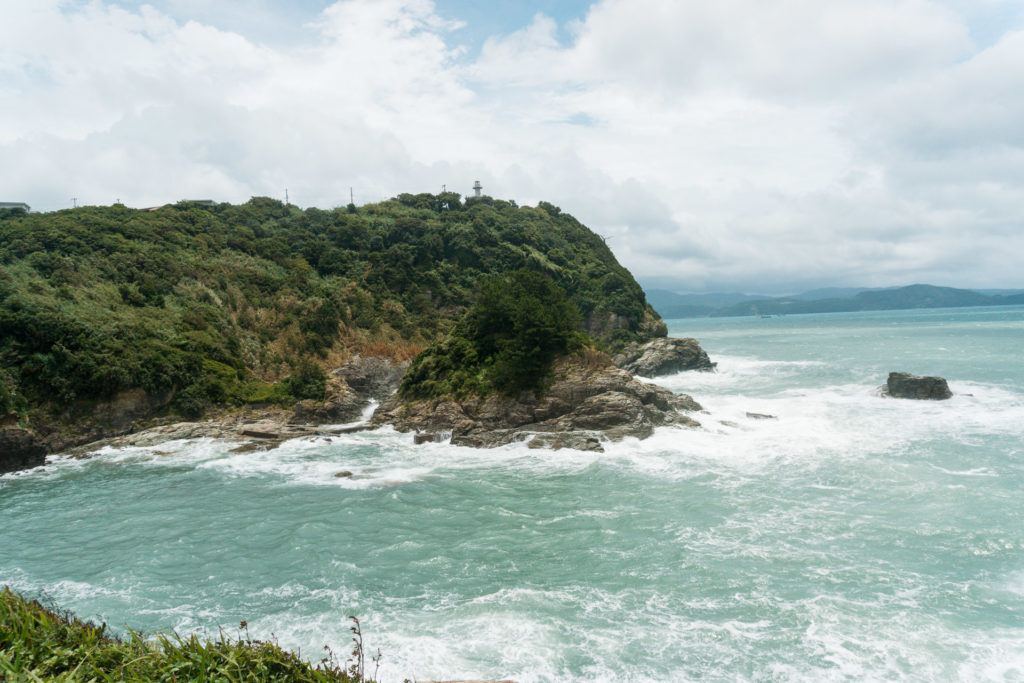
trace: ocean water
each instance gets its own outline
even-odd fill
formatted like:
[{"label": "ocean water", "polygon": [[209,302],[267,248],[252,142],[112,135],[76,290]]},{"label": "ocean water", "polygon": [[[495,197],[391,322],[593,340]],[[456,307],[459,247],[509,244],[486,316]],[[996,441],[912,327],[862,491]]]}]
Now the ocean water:
[{"label": "ocean water", "polygon": [[[605,454],[508,448],[476,451],[438,443],[414,447],[409,436],[387,431],[288,442],[277,451],[232,456],[230,442],[202,440],[102,452],[90,460],[53,459],[45,469],[0,478],[0,581],[120,628],[235,633],[238,620],[247,619],[253,636],[271,637],[315,660],[325,644],[345,653],[349,613],[362,616],[368,649],[383,651],[382,680],[508,676],[518,681],[831,680],[1024,680],[1024,307],[671,321],[671,334],[697,336],[720,366],[717,373],[683,373],[657,382],[695,397],[707,407],[700,430],[660,429],[651,439],[613,444]],[[946,375],[956,396],[945,403],[882,399],[877,392],[889,370]],[[750,420],[747,411],[776,415],[774,420]],[[356,473],[351,481],[332,476],[342,468]]]}]

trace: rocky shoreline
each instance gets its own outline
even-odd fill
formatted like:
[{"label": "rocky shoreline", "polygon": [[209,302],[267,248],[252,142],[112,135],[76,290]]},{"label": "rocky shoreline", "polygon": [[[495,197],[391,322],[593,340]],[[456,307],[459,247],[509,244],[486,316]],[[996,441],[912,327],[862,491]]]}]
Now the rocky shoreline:
[{"label": "rocky shoreline", "polygon": [[561,359],[555,366],[551,385],[540,395],[529,392],[513,397],[503,395],[408,401],[394,395],[378,409],[372,420],[373,425],[391,425],[401,432],[414,432],[417,442],[450,440],[455,445],[489,448],[515,442],[526,442],[530,448],[569,448],[603,452],[602,442],[620,440],[627,437],[646,438],[659,426],[700,427],[699,423],[686,413],[700,412],[703,408],[690,397],[637,380],[628,372],[615,366],[609,358],[596,354],[591,357],[573,356]]},{"label": "rocky shoreline", "polygon": [[[83,457],[105,447],[153,446],[172,440],[196,438],[222,438],[240,442],[233,452],[242,453],[269,450],[290,439],[312,436],[328,436],[391,425],[401,432],[412,432],[415,443],[450,440],[457,445],[486,448],[521,441],[534,448],[604,451],[603,443],[629,437],[645,439],[659,426],[700,427],[691,415],[703,409],[695,400],[634,378],[634,371],[650,377],[686,369],[712,370],[714,366],[695,340],[659,338],[642,345],[635,345],[614,358],[595,352],[564,358],[556,364],[551,384],[541,395],[470,397],[462,400],[406,401],[395,392],[408,365],[383,358],[355,356],[329,374],[324,401],[300,401],[292,408],[261,406],[224,410],[200,421],[178,421],[165,417],[147,421],[137,419],[137,404],[123,400],[121,413],[110,414],[112,404],[105,404],[107,413],[84,429],[80,438],[38,434],[14,423],[0,424],[0,473],[41,466],[47,454],[57,452]],[[94,430],[99,423],[113,425],[105,435]],[[374,403],[380,404],[372,417],[365,412]]]}]

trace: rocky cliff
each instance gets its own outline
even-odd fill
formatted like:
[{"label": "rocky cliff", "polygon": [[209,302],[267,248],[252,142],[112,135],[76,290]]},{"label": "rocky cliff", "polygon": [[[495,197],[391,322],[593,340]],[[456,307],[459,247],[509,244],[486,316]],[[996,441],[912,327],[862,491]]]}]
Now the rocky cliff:
[{"label": "rocky cliff", "polygon": [[620,440],[627,437],[647,438],[657,426],[672,425],[696,427],[700,424],[688,414],[701,410],[701,406],[689,396],[679,395],[636,379],[628,372],[617,367],[606,357],[599,354],[580,354],[561,358],[554,367],[550,385],[542,391],[522,393],[516,396],[494,394],[457,399],[449,397],[425,400],[407,400],[396,394],[379,407],[372,421],[374,425],[390,424],[400,431],[413,432],[418,442],[450,439],[453,444],[478,447],[493,447],[517,441],[527,442],[530,447],[569,448],[602,451],[604,442]]},{"label": "rocky cliff", "polygon": [[688,338],[657,338],[645,343],[630,343],[619,353],[614,356],[614,363],[631,373],[646,377],[656,377],[689,370],[698,370],[707,371],[714,370],[716,364],[711,361],[696,339]]}]

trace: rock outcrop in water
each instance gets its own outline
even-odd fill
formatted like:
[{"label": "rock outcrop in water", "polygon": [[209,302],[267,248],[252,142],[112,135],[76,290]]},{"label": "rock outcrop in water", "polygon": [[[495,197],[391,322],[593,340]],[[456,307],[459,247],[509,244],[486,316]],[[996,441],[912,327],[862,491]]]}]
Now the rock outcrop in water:
[{"label": "rock outcrop in water", "polygon": [[47,451],[46,445],[31,431],[20,427],[15,424],[0,424],[0,473],[8,472],[40,466],[44,464]]},{"label": "rock outcrop in water", "polygon": [[526,440],[530,447],[603,451],[602,442],[630,437],[647,438],[657,426],[668,425],[696,427],[700,424],[684,413],[702,410],[701,406],[690,397],[642,382],[607,361],[574,356],[559,360],[555,365],[551,385],[539,395],[529,391],[514,397],[497,393],[482,397],[407,400],[395,394],[378,409],[372,420],[373,425],[391,424],[400,431],[413,431],[417,442],[446,439],[450,433],[453,444],[486,448]]},{"label": "rock outcrop in water", "polygon": [[891,372],[888,377],[885,391],[886,395],[897,398],[924,400],[945,400],[953,396],[945,379],[941,377],[931,376],[916,376],[908,373],[898,372]]},{"label": "rock outcrop in water", "polygon": [[688,338],[673,338],[661,337],[642,344],[634,343],[629,345],[612,359],[616,365],[631,373],[646,377],[655,377],[690,370],[711,371],[717,365],[711,361],[696,339]]}]

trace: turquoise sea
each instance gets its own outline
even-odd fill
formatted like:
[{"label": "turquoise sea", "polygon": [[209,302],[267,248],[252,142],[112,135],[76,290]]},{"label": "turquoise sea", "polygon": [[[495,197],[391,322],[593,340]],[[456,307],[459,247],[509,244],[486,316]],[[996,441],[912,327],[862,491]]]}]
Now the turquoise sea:
[{"label": "turquoise sea", "polygon": [[[382,679],[508,677],[518,681],[835,680],[1024,680],[1024,307],[988,308],[670,321],[672,335],[698,337],[719,366],[717,373],[684,373],[657,381],[703,402],[702,430],[661,429],[651,439],[614,444],[604,454],[528,450],[521,446],[479,451],[438,444],[413,447],[410,436],[384,431],[289,442],[274,452],[231,455],[231,442],[200,440],[100,453],[87,461],[55,458],[44,469],[0,478],[0,581],[117,627],[231,633],[246,618],[253,636],[271,637],[317,660],[325,643],[345,653],[349,613],[362,616],[368,648],[383,651]],[[883,399],[877,391],[890,369],[946,376],[956,396],[945,403]],[[776,415],[776,420],[750,420],[747,411]],[[344,468],[357,474],[351,481],[332,476]]]}]

